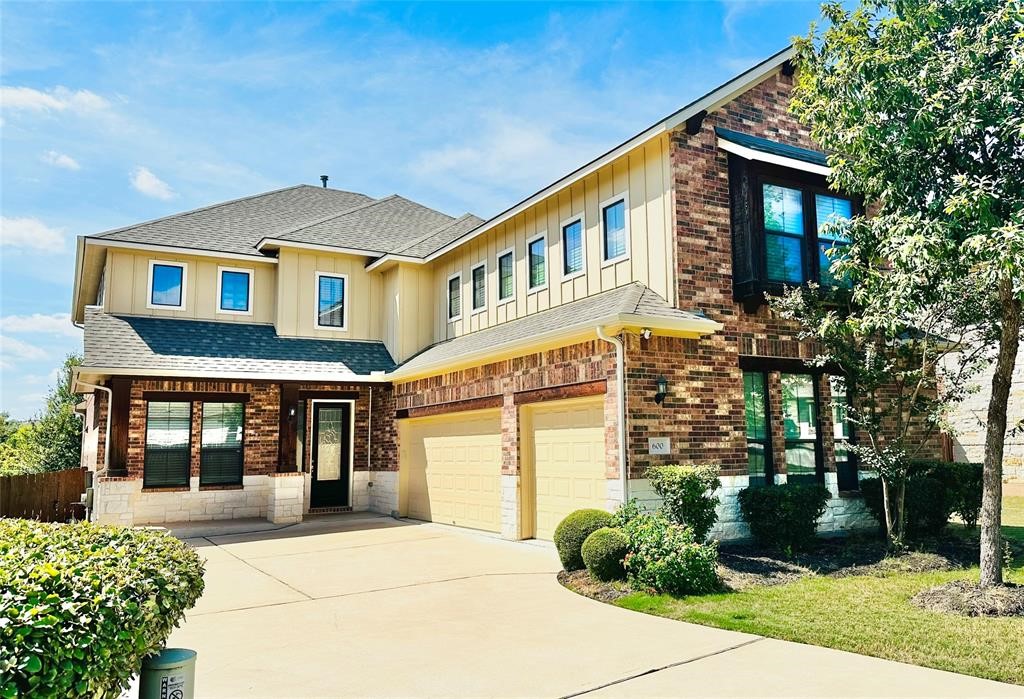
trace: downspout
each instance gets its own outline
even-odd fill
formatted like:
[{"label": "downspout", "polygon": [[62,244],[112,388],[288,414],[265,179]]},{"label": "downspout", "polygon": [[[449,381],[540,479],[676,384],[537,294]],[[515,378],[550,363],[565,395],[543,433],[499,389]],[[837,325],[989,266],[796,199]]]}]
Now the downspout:
[{"label": "downspout", "polygon": [[110,438],[112,410],[112,389],[100,385],[90,384],[80,380],[76,381],[79,385],[97,390],[104,391],[107,395],[107,402],[104,449],[104,476],[109,470]]},{"label": "downspout", "polygon": [[626,399],[624,366],[625,358],[624,344],[618,337],[606,335],[604,325],[600,325],[595,328],[597,335],[601,340],[611,343],[616,349],[616,369],[618,416],[617,435],[618,439],[619,465],[623,504],[629,500],[629,491],[628,466],[626,454]]}]

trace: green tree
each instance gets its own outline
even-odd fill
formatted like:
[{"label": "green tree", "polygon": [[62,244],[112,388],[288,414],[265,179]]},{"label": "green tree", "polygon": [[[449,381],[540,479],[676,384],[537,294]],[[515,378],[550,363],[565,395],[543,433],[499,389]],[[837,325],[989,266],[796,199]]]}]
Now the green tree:
[{"label": "green tree", "polygon": [[17,430],[19,426],[19,421],[11,419],[9,414],[6,410],[0,413],[0,444],[6,442]]},{"label": "green tree", "polygon": [[850,236],[876,257],[877,276],[885,284],[856,283],[852,294],[857,305],[879,316],[888,310],[896,320],[915,316],[951,297],[958,284],[971,293],[977,331],[973,341],[995,349],[995,365],[988,411],[981,524],[981,586],[1002,583],[1001,510],[1001,471],[1010,381],[1021,333],[1021,311],[1024,289],[1024,8],[1020,0],[864,0],[852,12],[833,2],[821,8],[828,28],[812,27],[808,36],[796,41],[799,68],[792,109],[810,128],[812,137],[830,152],[831,182],[840,189],[863,195],[873,216],[855,222]]},{"label": "green tree", "polygon": [[80,467],[81,461],[81,447],[82,421],[75,413],[75,407],[80,397],[71,391],[72,372],[81,362],[81,356],[71,354],[65,360],[59,372],[56,384],[51,389],[47,399],[46,410],[37,422],[35,432],[43,470],[54,471]]}]

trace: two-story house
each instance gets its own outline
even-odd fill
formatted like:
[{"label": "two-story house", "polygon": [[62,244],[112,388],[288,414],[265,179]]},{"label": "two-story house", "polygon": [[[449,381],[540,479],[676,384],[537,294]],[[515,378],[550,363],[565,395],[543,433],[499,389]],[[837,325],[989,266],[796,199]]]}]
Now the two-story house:
[{"label": "two-story house", "polygon": [[491,531],[508,538],[550,538],[559,518],[579,507],[612,508],[626,497],[651,498],[644,472],[652,463],[709,462],[722,466],[721,536],[743,535],[734,495],[742,488],[796,480],[825,483],[834,496],[823,526],[840,530],[863,521],[857,470],[847,448],[853,436],[841,408],[843,379],[805,366],[810,350],[764,305],[764,292],[812,280],[834,285],[824,250],[844,242],[820,235],[823,222],[853,215],[857,202],[827,188],[828,163],[787,109],[794,72],[786,49],[487,221],[468,214],[457,219],[395,195],[381,199],[323,187],[299,185],[79,239],[72,317],[85,327],[85,356],[75,386],[89,395],[83,458],[95,472],[93,517],[103,522],[140,523],[243,517],[290,522],[321,511],[370,510]]}]

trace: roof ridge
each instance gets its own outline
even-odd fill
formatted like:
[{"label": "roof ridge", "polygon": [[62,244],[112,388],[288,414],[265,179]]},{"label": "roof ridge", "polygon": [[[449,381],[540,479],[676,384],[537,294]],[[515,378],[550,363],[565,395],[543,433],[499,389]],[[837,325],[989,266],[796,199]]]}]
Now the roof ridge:
[{"label": "roof ridge", "polygon": [[370,208],[375,205],[401,197],[396,194],[391,195],[369,201],[338,213],[307,223],[280,233],[277,237],[285,236],[325,223],[334,219],[340,218],[364,209]]},{"label": "roof ridge", "polygon": [[[307,184],[298,184],[236,198],[165,216],[152,219],[86,236],[92,238],[100,238],[156,223],[162,222],[216,209],[228,205],[252,200],[288,191],[307,187],[319,190],[325,188],[320,188]],[[335,190],[330,190],[365,196],[369,196],[362,193],[345,190]]]}]

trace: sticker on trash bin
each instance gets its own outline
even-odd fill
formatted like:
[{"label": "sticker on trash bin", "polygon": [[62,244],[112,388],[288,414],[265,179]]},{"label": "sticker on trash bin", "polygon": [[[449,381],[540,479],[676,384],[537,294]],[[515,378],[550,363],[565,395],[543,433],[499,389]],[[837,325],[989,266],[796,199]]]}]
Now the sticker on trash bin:
[{"label": "sticker on trash bin", "polygon": [[186,682],[186,674],[180,674],[178,675],[167,675],[161,678],[160,695],[160,699],[183,699]]}]

